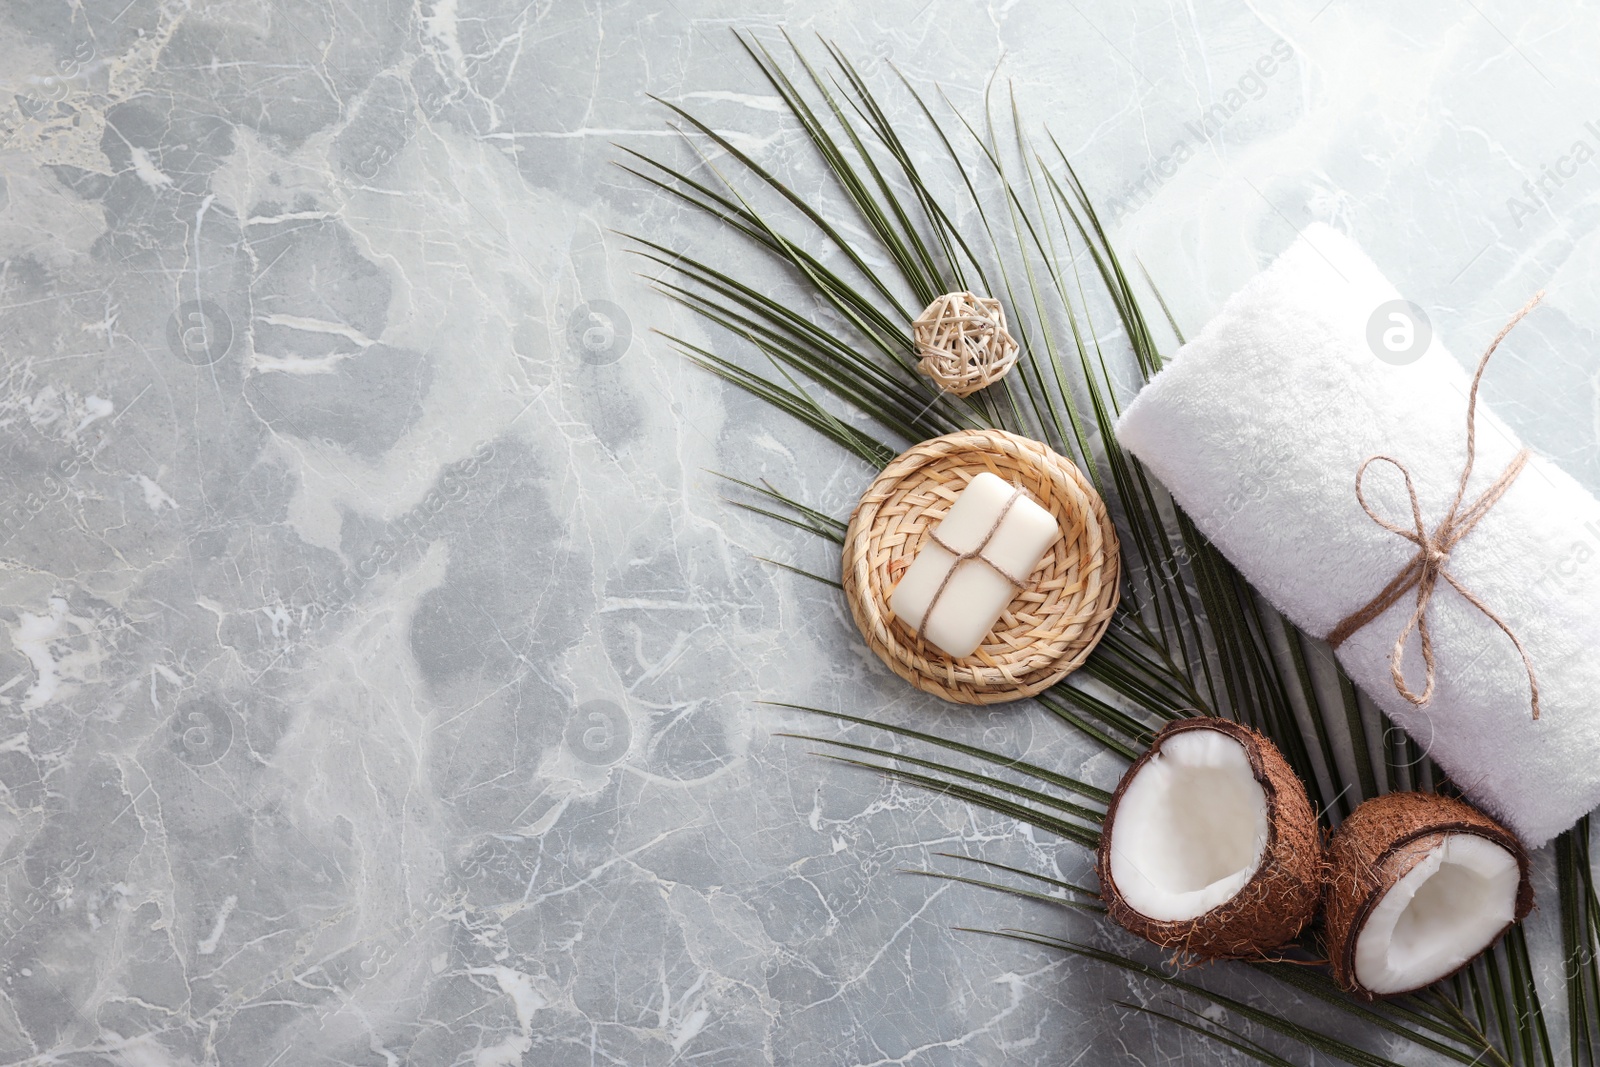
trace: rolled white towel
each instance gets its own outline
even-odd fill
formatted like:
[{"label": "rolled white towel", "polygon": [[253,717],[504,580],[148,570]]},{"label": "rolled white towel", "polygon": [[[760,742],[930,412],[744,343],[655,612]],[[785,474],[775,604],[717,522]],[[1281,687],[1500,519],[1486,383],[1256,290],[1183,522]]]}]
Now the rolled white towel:
[{"label": "rolled white towel", "polygon": [[[1377,453],[1392,456],[1411,471],[1426,527],[1432,532],[1455,499],[1466,455],[1466,418],[1471,375],[1434,337],[1420,357],[1401,365],[1377,358],[1366,337],[1373,311],[1401,296],[1350,240],[1319,224],[1239,292],[1142,390],[1117,423],[1118,440],[1161,480],[1202,531],[1265,596],[1308,633],[1322,637],[1374,598],[1415,555],[1417,546],[1374,522],[1357,502],[1354,479],[1363,460]],[[1336,652],[1348,673],[1476,802],[1538,848],[1600,802],[1600,503],[1567,473],[1535,455],[1503,496],[1451,553],[1448,570],[1517,634],[1528,654],[1540,688],[1541,718],[1531,718],[1529,677],[1515,647],[1495,623],[1442,580],[1428,610],[1437,664],[1436,690],[1427,705],[1416,707],[1398,694],[1390,674],[1391,650],[1416,605],[1414,591],[1345,641]],[[1466,504],[1495,481],[1524,446],[1478,399],[1477,452]],[[1364,489],[1376,513],[1401,526],[1414,526],[1403,480],[1395,467],[1379,463],[1367,472]],[[1412,691],[1423,690],[1423,657],[1415,632],[1405,652],[1405,676]]]}]

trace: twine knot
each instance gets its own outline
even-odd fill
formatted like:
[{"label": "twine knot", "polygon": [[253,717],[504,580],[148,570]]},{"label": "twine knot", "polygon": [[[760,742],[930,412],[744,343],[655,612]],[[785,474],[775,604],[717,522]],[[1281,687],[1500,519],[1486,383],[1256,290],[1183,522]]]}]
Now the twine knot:
[{"label": "twine knot", "polygon": [[1020,486],[1013,486],[1013,491],[1000,508],[990,528],[974,547],[965,551],[958,550],[942,539],[936,529],[930,529],[928,535],[931,541],[955,557],[929,601],[916,632],[916,638],[920,641],[924,639],[926,629],[940,600],[953,576],[963,563],[973,560],[982,562],[1017,589],[1025,588],[1027,582],[1013,575],[983,553],[1000,528],[1012,507],[1022,496],[1025,490]]},{"label": "twine knot", "polygon": [[[1416,594],[1414,610],[1392,648],[1391,677],[1398,692],[1413,705],[1424,706],[1432,697],[1436,682],[1436,664],[1427,612],[1441,579],[1505,633],[1521,657],[1529,682],[1532,720],[1540,716],[1539,688],[1531,661],[1521,641],[1508,625],[1454,576],[1447,567],[1451,553],[1505,493],[1529,461],[1531,453],[1525,448],[1518,452],[1499,477],[1468,506],[1462,507],[1475,459],[1475,414],[1479,385],[1491,355],[1515,325],[1537,305],[1544,295],[1542,289],[1507,322],[1482,355],[1471,384],[1467,417],[1467,454],[1459,485],[1444,519],[1430,532],[1423,519],[1417,494],[1409,469],[1389,455],[1371,455],[1359,466],[1354,487],[1361,507],[1374,522],[1418,546],[1416,554],[1374,599],[1341,621],[1326,638],[1335,649],[1356,632],[1376,619],[1415,588]],[[1376,462],[1388,462],[1401,472],[1411,504],[1412,527],[1392,523],[1378,514],[1364,496],[1363,481],[1368,468]],[[1409,688],[1403,673],[1404,648],[1413,630],[1418,631],[1425,665],[1425,685],[1420,695]]]}]

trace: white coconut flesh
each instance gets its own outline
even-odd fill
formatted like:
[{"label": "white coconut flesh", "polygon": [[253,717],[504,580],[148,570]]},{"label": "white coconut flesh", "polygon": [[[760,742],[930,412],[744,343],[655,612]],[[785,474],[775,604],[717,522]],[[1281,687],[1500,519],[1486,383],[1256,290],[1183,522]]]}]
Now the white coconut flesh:
[{"label": "white coconut flesh", "polygon": [[1260,865],[1269,833],[1267,800],[1241,743],[1215,730],[1193,729],[1171,735],[1126,786],[1117,805],[1110,847],[1110,873],[1124,901],[1142,916],[1161,921],[1191,921],[1232,899],[1250,880]]},{"label": "white coconut flesh", "polygon": [[1520,872],[1516,858],[1502,846],[1473,834],[1450,834],[1390,889],[1372,910],[1356,941],[1355,978],[1363,987],[1379,995],[1417,989],[1451,973],[1485,949],[1514,919]]}]

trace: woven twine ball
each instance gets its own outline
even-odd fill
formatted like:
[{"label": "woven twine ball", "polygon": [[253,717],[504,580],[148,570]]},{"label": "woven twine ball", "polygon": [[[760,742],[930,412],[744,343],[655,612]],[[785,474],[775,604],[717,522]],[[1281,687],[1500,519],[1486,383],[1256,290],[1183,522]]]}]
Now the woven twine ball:
[{"label": "woven twine ball", "polygon": [[944,391],[963,398],[995,382],[1008,373],[1017,361],[1019,346],[1007,329],[1004,311],[999,300],[977,296],[970,292],[944,294],[934,300],[912,324],[913,338],[920,358],[919,369]]},{"label": "woven twine ball", "polygon": [[[870,648],[897,674],[920,689],[960,704],[994,704],[1036,695],[1081,665],[1105,632],[1119,598],[1120,561],[1117,537],[1101,497],[1071,462],[1040,443],[1001,430],[968,430],[925,441],[893,460],[874,481],[853,512],[843,547],[843,584],[854,620]],[[956,660],[916,635],[915,628],[896,618],[889,607],[890,593],[961,491],[985,470],[1019,486],[1056,518],[1062,533],[973,655]]]}]

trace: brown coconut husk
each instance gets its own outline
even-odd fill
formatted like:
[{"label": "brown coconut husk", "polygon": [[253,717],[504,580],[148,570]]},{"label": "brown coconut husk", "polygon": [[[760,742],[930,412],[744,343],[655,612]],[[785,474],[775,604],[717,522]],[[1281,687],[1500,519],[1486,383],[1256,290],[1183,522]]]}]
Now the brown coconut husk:
[{"label": "brown coconut husk", "polygon": [[[1192,962],[1257,958],[1292,941],[1314,916],[1321,897],[1324,866],[1322,835],[1302,782],[1269,738],[1245,726],[1222,718],[1198,717],[1171,722],[1158,733],[1149,750],[1130,767],[1118,784],[1105,817],[1096,865],[1102,896],[1111,918],[1125,929]],[[1162,921],[1142,915],[1125,902],[1111,875],[1111,848],[1119,803],[1129,783],[1158,753],[1166,740],[1188,730],[1214,730],[1239,742],[1246,752],[1255,778],[1265,792],[1269,831],[1261,862],[1253,878],[1230,900],[1192,920]]]},{"label": "brown coconut husk", "polygon": [[1329,847],[1330,870],[1325,893],[1324,933],[1332,974],[1343,989],[1370,1001],[1377,996],[1360,985],[1355,976],[1355,952],[1358,935],[1383,895],[1451,834],[1476,834],[1506,849],[1517,859],[1520,877],[1513,922],[1521,921],[1534,906],[1528,853],[1518,838],[1495,820],[1464,801],[1432,793],[1402,792],[1371,799],[1358,806],[1333,835]]}]

